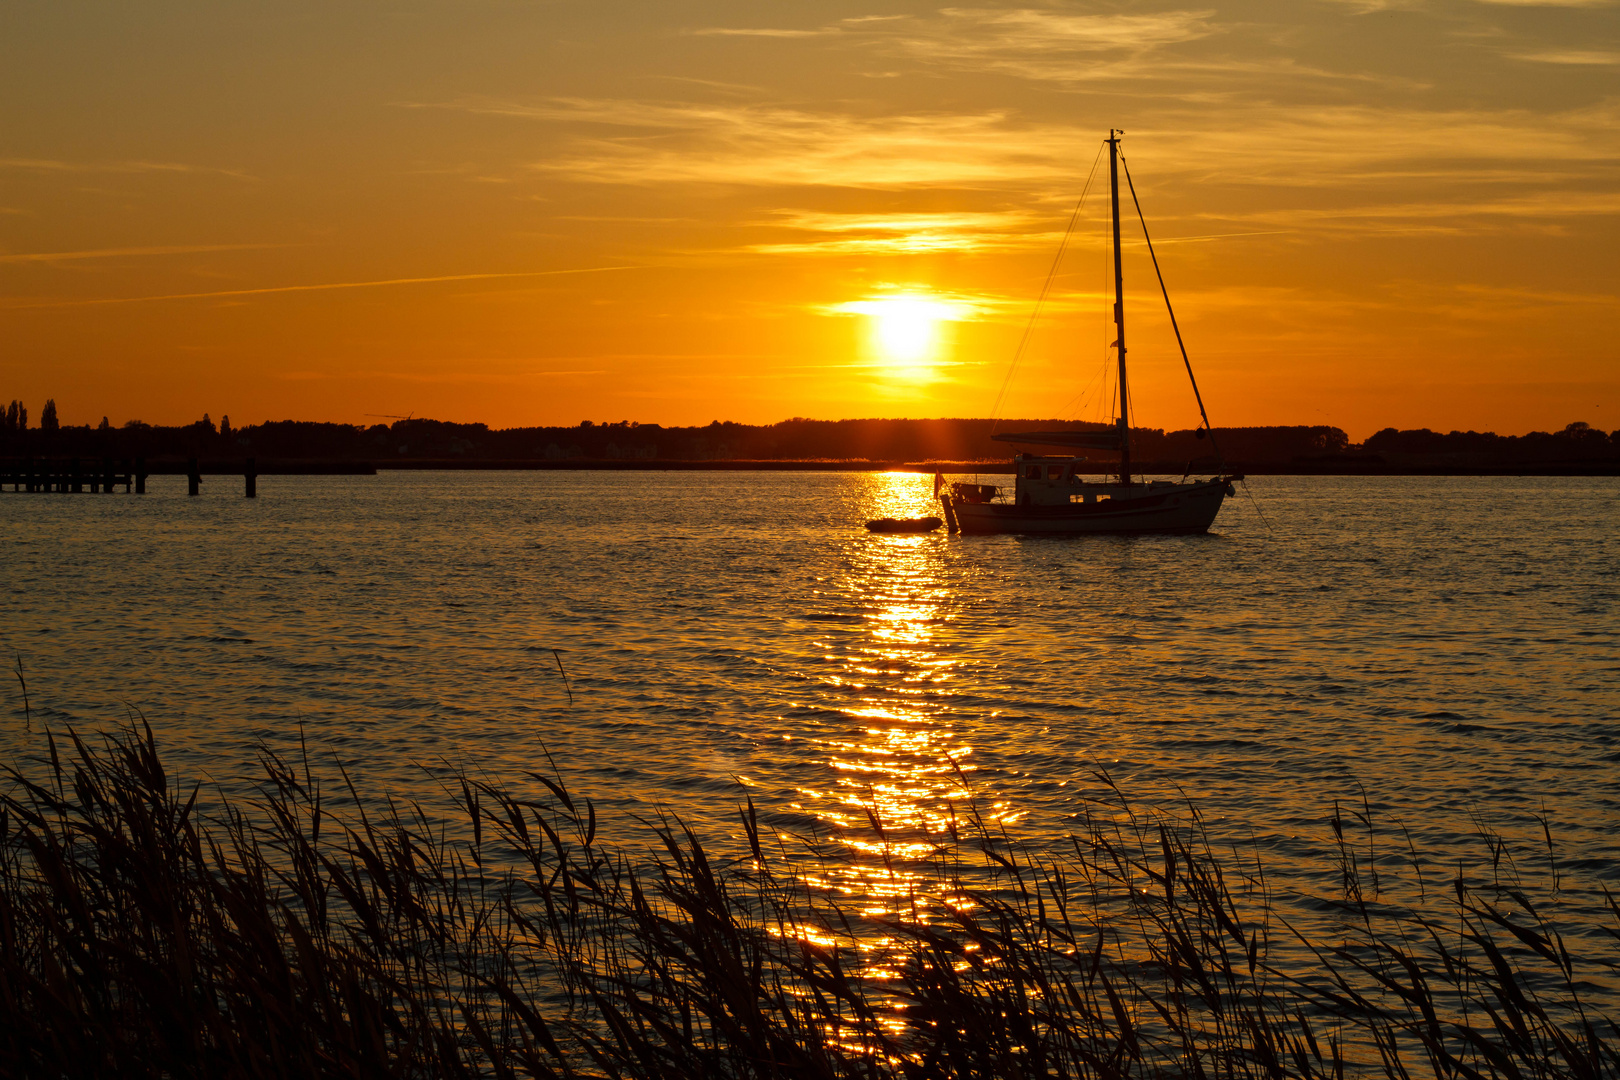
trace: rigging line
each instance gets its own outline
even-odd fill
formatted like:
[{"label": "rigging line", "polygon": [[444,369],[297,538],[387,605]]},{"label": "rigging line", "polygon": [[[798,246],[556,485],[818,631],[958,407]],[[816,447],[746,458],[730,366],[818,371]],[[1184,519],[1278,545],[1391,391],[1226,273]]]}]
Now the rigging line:
[{"label": "rigging line", "polygon": [[1240,480],[1244,493],[1247,497],[1267,530],[1269,540],[1275,532],[1261,509],[1258,502],[1254,498],[1250,489],[1245,480]]},{"label": "rigging line", "polygon": [[[1097,313],[1100,317],[1098,325],[1099,366],[1100,394],[1093,402],[1093,421],[1107,425],[1112,414],[1112,410],[1109,404],[1117,395],[1114,390],[1113,381],[1117,376],[1117,367],[1110,342],[1113,330],[1110,304],[1099,305]],[[1109,295],[1112,284],[1113,244],[1111,230],[1105,230],[1105,238],[1101,248],[1099,296],[1105,298]]]},{"label": "rigging line", "polygon": [[1125,172],[1133,203],[1142,226],[1145,239],[1167,309],[1170,320],[1199,409],[1204,426],[1221,469],[1225,469],[1224,459],[1219,450],[1185,347],[1162,274],[1153,247],[1144,216],[1122,150],[1120,160]]},{"label": "rigging line", "polygon": [[1027,347],[1037,319],[1046,299],[1067,246],[1096,174],[1102,151],[1100,146],[1085,184],[1073,211],[1036,303],[1029,317],[1009,368],[992,409],[993,424],[991,434],[995,434],[999,427],[1001,407],[1013,376]]},{"label": "rigging line", "polygon": [[1095,404],[1092,394],[1100,378],[1104,380],[1105,391],[1110,358],[1107,354],[1108,348],[1104,345],[1101,371],[1095,372],[1074,398],[1070,399],[1060,411],[1060,419],[1086,420],[1085,411],[1089,405]]},{"label": "rigging line", "polygon": [[[1101,403],[1113,397],[1110,380],[1113,375],[1113,368],[1107,315],[1104,311],[1099,340],[1100,350],[1100,368],[1095,371],[1084,387],[1059,410],[1057,419],[1070,419],[1086,422],[1106,423]],[[1111,239],[1101,246],[1103,279],[1100,295],[1106,296],[1111,278]],[[1100,395],[1094,398],[1093,391],[1098,385],[1100,379],[1101,383]],[[1091,407],[1089,420],[1085,411]]]},{"label": "rigging line", "polygon": [[[1110,356],[1108,316],[1106,305],[1098,305],[1098,335],[1096,343],[1099,349],[1100,364],[1081,391],[1079,408],[1075,412],[1075,419],[1103,423],[1101,402],[1109,396]],[[1106,298],[1110,280],[1111,252],[1111,237],[1105,232],[1105,241],[1100,247],[1101,260],[1099,264],[1102,274],[1098,295]],[[1094,398],[1091,391],[1100,383],[1100,396]],[[1084,413],[1089,406],[1090,413]]]}]

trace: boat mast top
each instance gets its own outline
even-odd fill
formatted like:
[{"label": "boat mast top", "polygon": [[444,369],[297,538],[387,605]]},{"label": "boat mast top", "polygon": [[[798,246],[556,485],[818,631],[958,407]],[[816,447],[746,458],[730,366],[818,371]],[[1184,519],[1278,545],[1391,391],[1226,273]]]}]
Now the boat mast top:
[{"label": "boat mast top", "polygon": [[1117,421],[1121,443],[1120,475],[1119,480],[1123,486],[1131,482],[1129,408],[1126,366],[1126,344],[1123,299],[1123,286],[1118,165],[1120,131],[1111,129],[1108,140],[1110,165],[1115,294],[1114,313],[1117,334],[1119,403],[1119,417]]}]

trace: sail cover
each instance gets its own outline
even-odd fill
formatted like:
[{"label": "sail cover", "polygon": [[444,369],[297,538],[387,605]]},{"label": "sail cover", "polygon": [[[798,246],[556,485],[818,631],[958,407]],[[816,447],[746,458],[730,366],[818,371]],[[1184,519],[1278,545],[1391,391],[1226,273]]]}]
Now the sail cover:
[{"label": "sail cover", "polygon": [[1122,447],[1122,437],[1117,430],[1096,431],[1055,431],[997,434],[991,436],[992,440],[1009,443],[1021,443],[1058,446],[1076,448],[1119,451]]}]

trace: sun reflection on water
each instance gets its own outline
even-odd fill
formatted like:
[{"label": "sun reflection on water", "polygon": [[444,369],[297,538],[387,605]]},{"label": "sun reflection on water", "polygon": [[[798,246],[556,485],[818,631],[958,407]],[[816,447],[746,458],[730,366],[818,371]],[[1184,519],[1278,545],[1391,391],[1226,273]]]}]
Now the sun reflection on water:
[{"label": "sun reflection on water", "polygon": [[[819,746],[825,768],[821,782],[799,788],[801,807],[824,825],[824,861],[804,879],[813,887],[842,897],[864,916],[925,919],[942,905],[970,906],[958,883],[941,870],[971,809],[974,747],[965,739],[964,714],[954,684],[959,664],[947,633],[959,604],[949,585],[949,538],[939,535],[858,535],[850,541],[845,575],[831,584],[831,595],[860,620],[856,634],[823,641],[820,706],[835,709],[845,720]],[[933,513],[931,477],[915,474],[871,474],[859,509],[862,517],[912,517]],[[1010,806],[980,802],[976,811],[992,823],[1013,820]],[[870,940],[871,978],[883,977],[885,939]]]}]

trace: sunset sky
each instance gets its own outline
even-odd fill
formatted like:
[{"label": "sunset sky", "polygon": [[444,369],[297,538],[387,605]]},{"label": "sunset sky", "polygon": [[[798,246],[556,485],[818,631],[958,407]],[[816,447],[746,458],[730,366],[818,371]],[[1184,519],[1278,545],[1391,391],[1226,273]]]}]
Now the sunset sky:
[{"label": "sunset sky", "polygon": [[[1453,0],[1048,4],[954,7],[915,3],[538,2],[218,3],[10,0],[0,14],[0,400],[57,401],[63,422],[318,419],[369,423],[386,414],[517,425],[630,420],[668,424],[882,416],[993,416],[1106,419],[1106,157],[1016,371],[1008,368],[1108,128],[1124,129],[1124,146],[1214,424],[1335,423],[1359,440],[1384,425],[1525,432],[1579,421],[1620,429],[1620,6],[1610,2],[1508,3]],[[1137,425],[1188,428],[1197,419],[1138,232],[1126,231],[1127,304]]]}]

